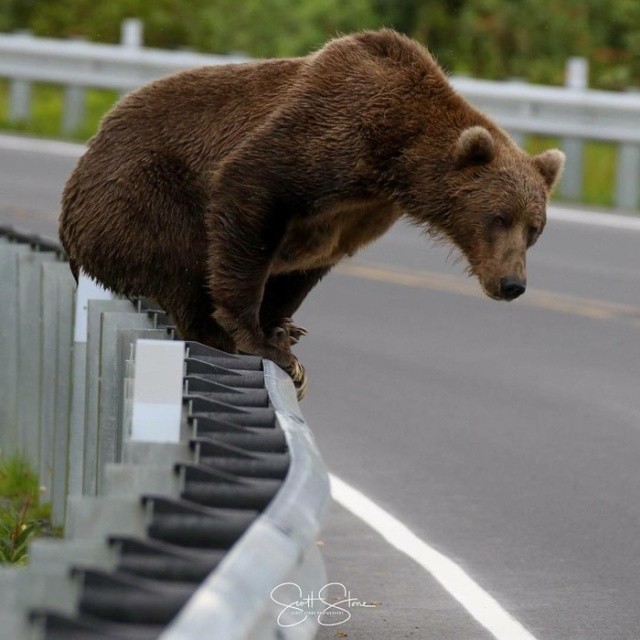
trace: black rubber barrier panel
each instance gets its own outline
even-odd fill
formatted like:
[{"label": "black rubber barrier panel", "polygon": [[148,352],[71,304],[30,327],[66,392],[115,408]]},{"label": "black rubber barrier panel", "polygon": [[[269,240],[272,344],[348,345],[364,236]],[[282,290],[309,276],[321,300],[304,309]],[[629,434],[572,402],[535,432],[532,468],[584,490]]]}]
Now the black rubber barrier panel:
[{"label": "black rubber barrier panel", "polygon": [[[117,560],[112,570],[78,566],[72,569],[81,586],[77,614],[70,617],[44,610],[33,611],[32,615],[45,630],[46,640],[86,640],[114,638],[144,640],[158,637],[204,580],[214,571],[227,552],[277,494],[287,473],[290,462],[285,436],[278,424],[265,387],[261,359],[253,356],[237,356],[219,352],[200,344],[188,342],[185,360],[184,406],[188,416],[192,462],[174,462],[173,469],[180,479],[181,492],[179,499],[161,495],[141,495],[149,515],[146,538],[112,535],[106,542],[115,549]],[[171,328],[171,320],[151,303],[140,301],[140,311],[154,316],[155,326]]]}]

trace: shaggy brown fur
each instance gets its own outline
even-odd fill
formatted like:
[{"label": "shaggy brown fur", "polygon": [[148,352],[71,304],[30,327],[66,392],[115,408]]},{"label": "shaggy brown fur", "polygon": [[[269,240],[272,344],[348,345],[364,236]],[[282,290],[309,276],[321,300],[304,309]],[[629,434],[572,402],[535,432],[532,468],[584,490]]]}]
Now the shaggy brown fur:
[{"label": "shaggy brown fur", "polygon": [[289,320],[311,289],[340,260],[382,235],[402,214],[460,247],[487,294],[495,298],[511,298],[501,288],[505,278],[525,280],[525,252],[543,230],[547,197],[562,168],[563,155],[555,150],[530,158],[501,129],[457,94],[424,46],[389,30],[351,35],[334,40],[309,57],[189,70],[161,79],[126,96],[108,114],[65,187],[59,233],[72,264],[119,293],[153,297],[174,317],[181,335],[216,347],[262,355],[283,366],[301,386],[305,376],[290,349],[303,332]]}]

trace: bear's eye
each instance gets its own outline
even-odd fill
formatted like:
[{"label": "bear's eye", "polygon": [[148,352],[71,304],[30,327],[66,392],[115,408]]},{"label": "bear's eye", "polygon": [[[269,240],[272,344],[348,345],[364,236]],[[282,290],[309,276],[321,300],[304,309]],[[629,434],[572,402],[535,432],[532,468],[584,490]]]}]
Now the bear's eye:
[{"label": "bear's eye", "polygon": [[501,215],[497,215],[493,217],[492,222],[492,223],[495,228],[505,229],[508,225],[508,223],[505,217]]},{"label": "bear's eye", "polygon": [[538,227],[534,226],[530,226],[528,232],[528,245],[531,246],[536,240],[538,236],[540,231]]}]

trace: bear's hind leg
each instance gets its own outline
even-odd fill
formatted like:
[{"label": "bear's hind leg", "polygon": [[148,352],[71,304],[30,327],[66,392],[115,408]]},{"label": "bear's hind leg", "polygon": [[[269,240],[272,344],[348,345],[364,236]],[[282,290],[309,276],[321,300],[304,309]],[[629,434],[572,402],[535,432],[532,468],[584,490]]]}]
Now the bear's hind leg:
[{"label": "bear's hind leg", "polygon": [[[195,341],[229,353],[236,353],[236,347],[233,340],[213,318],[214,309],[209,294],[203,285],[191,287],[188,293],[182,290],[179,297],[170,295],[168,303],[162,305],[172,317],[175,323],[179,337],[185,340]],[[172,309],[171,300],[180,300],[180,306]]]}]

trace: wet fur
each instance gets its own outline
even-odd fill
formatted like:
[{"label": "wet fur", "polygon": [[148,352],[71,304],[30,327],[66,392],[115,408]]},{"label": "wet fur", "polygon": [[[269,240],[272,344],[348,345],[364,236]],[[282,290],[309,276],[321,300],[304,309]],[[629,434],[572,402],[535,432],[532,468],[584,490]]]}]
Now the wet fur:
[{"label": "wet fur", "polygon": [[189,70],[157,81],[123,98],[106,117],[65,187],[59,234],[72,263],[118,293],[153,297],[174,317],[181,336],[229,350],[237,349],[271,358],[291,372],[297,364],[287,341],[273,341],[270,330],[294,313],[312,288],[335,264],[381,235],[402,215],[462,249],[476,275],[499,268],[483,247],[485,211],[519,202],[516,214],[527,224],[528,216],[544,216],[545,199],[558,174],[557,157],[538,161],[525,155],[497,125],[458,96],[425,47],[390,30],[340,37],[309,57]]}]

